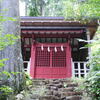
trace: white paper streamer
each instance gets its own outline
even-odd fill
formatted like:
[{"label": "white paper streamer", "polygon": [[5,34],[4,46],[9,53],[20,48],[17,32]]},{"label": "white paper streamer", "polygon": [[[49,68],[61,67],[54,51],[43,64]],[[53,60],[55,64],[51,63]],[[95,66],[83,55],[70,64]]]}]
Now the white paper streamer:
[{"label": "white paper streamer", "polygon": [[64,49],[62,45],[61,46],[61,51],[64,51]]},{"label": "white paper streamer", "polygon": [[42,52],[44,50],[43,46],[42,44],[41,48]]},{"label": "white paper streamer", "polygon": [[50,52],[50,47],[48,47],[48,52]]},{"label": "white paper streamer", "polygon": [[57,52],[57,48],[56,47],[54,48],[55,52]]}]

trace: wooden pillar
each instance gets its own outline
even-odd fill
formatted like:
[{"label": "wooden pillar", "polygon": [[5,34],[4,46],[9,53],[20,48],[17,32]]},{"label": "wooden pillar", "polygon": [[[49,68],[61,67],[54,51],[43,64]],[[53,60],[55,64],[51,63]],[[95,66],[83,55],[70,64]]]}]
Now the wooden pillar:
[{"label": "wooden pillar", "polygon": [[[70,34],[68,34],[68,48],[67,53],[68,51],[68,57],[70,58],[67,58],[68,60],[67,59],[68,63],[67,61],[68,65],[67,67],[69,67],[68,77],[72,77],[72,63],[71,50],[71,41],[70,43],[71,39]],[[67,55],[66,54],[66,56],[67,56]]]},{"label": "wooden pillar", "polygon": [[35,69],[36,71],[35,64],[35,59],[36,55],[35,57],[36,53],[35,55],[36,51],[36,43],[34,39],[35,38],[33,34],[32,37],[33,41],[31,42],[33,42],[31,48],[31,55],[30,68],[30,74],[32,78],[35,78]]},{"label": "wooden pillar", "polygon": [[[90,32],[87,28],[87,39],[89,45],[90,43]],[[91,57],[91,47],[88,47],[88,59],[92,58]]]},{"label": "wooden pillar", "polygon": [[36,47],[34,43],[31,48],[31,55],[30,68],[30,74],[32,78],[35,78],[35,57],[36,53],[35,55],[36,51]]}]

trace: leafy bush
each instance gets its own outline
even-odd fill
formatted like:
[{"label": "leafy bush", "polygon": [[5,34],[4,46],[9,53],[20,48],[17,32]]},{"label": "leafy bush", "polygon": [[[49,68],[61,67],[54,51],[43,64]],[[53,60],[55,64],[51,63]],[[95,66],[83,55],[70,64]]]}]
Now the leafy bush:
[{"label": "leafy bush", "polygon": [[94,40],[96,41],[93,43],[94,48],[93,46],[93,53],[91,57],[90,62],[89,64],[91,69],[89,74],[88,75],[88,76],[85,83],[85,88],[87,92],[92,98],[92,100],[100,100],[100,38],[98,34],[98,38]]},{"label": "leafy bush", "polygon": [[92,100],[100,100],[100,71],[96,72],[98,73],[94,73],[92,77],[88,78],[86,82],[85,81],[87,93],[92,97]]},{"label": "leafy bush", "polygon": [[85,80],[86,79],[82,77],[78,78],[74,77],[73,79],[72,77],[73,82],[78,83],[78,87],[75,88],[76,91],[83,91],[85,87],[84,84]]},{"label": "leafy bush", "polygon": [[29,74],[25,72],[24,74],[25,78],[25,80],[26,82],[25,81],[26,86],[32,85],[32,81]]},{"label": "leafy bush", "polygon": [[3,84],[0,88],[0,100],[3,100],[7,98],[7,95],[8,97],[11,93],[12,95],[13,89],[11,87],[4,85]]}]

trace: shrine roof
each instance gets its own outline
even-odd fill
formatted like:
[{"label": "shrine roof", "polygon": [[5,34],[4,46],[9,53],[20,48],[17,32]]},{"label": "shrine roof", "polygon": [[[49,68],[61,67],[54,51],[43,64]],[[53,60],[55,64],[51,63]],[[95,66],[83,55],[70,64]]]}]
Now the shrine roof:
[{"label": "shrine roof", "polygon": [[94,21],[87,23],[82,23],[79,21],[69,21],[67,20],[63,17],[33,17],[25,16],[23,17],[22,15],[21,20],[21,29],[26,29],[24,28],[28,29],[32,29],[37,28],[38,29],[39,28],[43,29],[41,28],[47,28],[48,27],[53,29],[57,27],[59,27],[63,29],[64,28],[68,29],[70,26],[70,29],[73,28],[71,29],[78,28],[76,29],[81,28],[88,28],[90,32],[91,37],[93,37],[97,29],[98,25],[95,21]]}]

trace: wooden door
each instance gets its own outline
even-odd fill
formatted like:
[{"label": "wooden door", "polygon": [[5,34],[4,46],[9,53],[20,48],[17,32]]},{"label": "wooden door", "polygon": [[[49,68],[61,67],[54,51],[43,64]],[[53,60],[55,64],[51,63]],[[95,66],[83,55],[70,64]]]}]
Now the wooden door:
[{"label": "wooden door", "polygon": [[70,47],[68,43],[45,43],[41,44],[43,43],[39,43],[37,44],[32,46],[31,55],[31,69],[30,73],[33,78],[67,78],[71,77],[72,73],[70,72],[72,71],[71,68],[71,51]]}]

